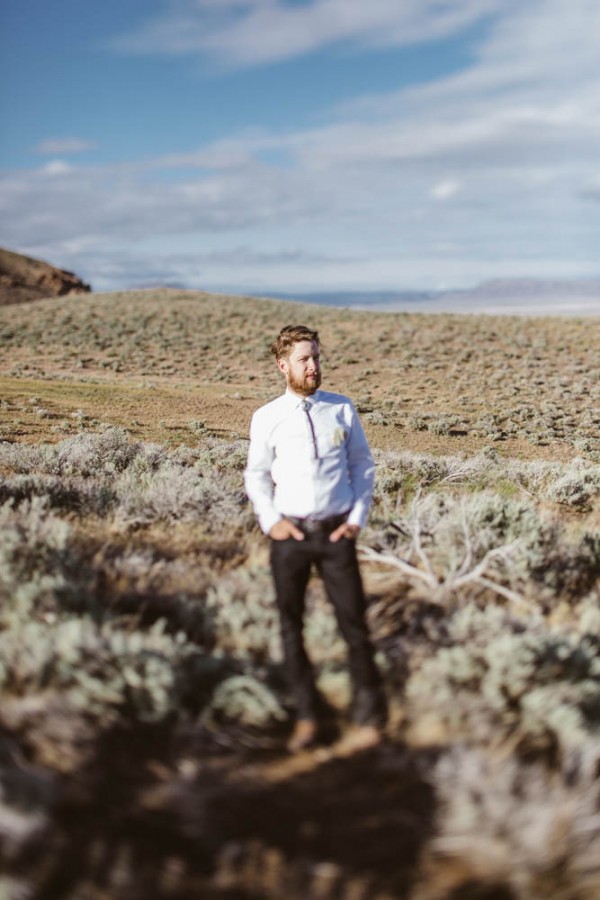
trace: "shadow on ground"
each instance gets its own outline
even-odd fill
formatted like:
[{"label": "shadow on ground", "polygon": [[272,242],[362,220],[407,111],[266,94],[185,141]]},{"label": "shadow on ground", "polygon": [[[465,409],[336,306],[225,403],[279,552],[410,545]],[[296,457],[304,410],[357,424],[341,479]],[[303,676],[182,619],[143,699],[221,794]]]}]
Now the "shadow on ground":
[{"label": "shadow on ground", "polygon": [[[176,738],[165,729],[106,733],[85,769],[54,784],[53,803],[45,808],[46,821],[8,859],[11,878],[34,900],[101,900],[142,900],[197,897],[231,898],[399,898],[408,897],[422,850],[431,833],[434,801],[425,776],[433,761],[393,742],[343,758],[325,757],[317,751],[303,758],[304,771],[281,776],[288,762],[279,749],[260,751],[221,749],[202,731]],[[32,768],[23,778],[37,778]],[[22,791],[17,803],[25,807]],[[37,814],[29,802],[30,814]]]}]

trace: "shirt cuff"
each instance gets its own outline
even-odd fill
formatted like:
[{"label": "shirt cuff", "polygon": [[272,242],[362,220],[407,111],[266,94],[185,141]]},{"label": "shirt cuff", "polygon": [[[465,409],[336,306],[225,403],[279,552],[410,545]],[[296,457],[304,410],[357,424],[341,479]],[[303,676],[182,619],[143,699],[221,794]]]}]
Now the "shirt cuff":
[{"label": "shirt cuff", "polygon": [[350,512],[347,519],[347,524],[355,525],[362,529],[365,526],[367,518],[367,513],[359,507],[354,507]]},{"label": "shirt cuff", "polygon": [[281,520],[282,516],[278,512],[272,511],[274,512],[265,513],[261,515],[259,520],[261,528],[264,534],[268,535],[275,524]]}]

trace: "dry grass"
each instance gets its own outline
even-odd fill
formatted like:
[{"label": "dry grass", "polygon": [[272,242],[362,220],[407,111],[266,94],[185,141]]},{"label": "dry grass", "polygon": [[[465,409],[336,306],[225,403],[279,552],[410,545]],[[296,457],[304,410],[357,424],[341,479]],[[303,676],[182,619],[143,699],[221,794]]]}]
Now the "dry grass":
[{"label": "dry grass", "polygon": [[245,434],[253,408],[280,392],[281,384],[267,350],[273,333],[291,320],[311,322],[319,329],[324,343],[325,386],[354,397],[374,446],[449,453],[459,450],[471,452],[491,443],[511,457],[567,459],[575,453],[600,452],[600,368],[597,349],[600,344],[600,320],[374,313],[334,309],[292,303],[189,292],[147,291],[56,299],[0,310],[2,396],[11,406],[0,409],[0,424],[6,437],[19,440],[49,436],[51,426],[68,433],[66,421],[80,411],[91,419],[128,427],[139,438],[186,442],[193,432],[189,421],[202,422],[211,430],[224,435]]}]

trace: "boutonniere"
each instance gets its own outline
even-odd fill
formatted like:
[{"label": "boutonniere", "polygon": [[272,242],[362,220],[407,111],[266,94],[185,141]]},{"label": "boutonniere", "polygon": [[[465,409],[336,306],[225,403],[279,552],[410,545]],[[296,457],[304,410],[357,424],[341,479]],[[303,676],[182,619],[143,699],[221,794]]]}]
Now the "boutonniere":
[{"label": "boutonniere", "polygon": [[333,434],[333,446],[337,447],[341,446],[344,442],[346,438],[346,432],[342,427],[337,427]]}]

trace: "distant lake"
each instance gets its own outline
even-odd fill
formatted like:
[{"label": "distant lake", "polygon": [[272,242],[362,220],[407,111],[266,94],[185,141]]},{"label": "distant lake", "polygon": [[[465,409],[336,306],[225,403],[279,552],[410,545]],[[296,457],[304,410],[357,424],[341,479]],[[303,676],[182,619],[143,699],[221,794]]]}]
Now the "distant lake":
[{"label": "distant lake", "polygon": [[514,291],[505,283],[495,289],[482,287],[464,291],[432,292],[357,292],[285,293],[267,292],[259,295],[270,297],[344,308],[391,312],[450,313],[500,315],[549,316],[600,316],[600,283],[587,284],[580,292],[571,283],[562,290],[559,285],[552,285],[546,289],[542,286],[530,286],[524,290],[515,285]]}]

